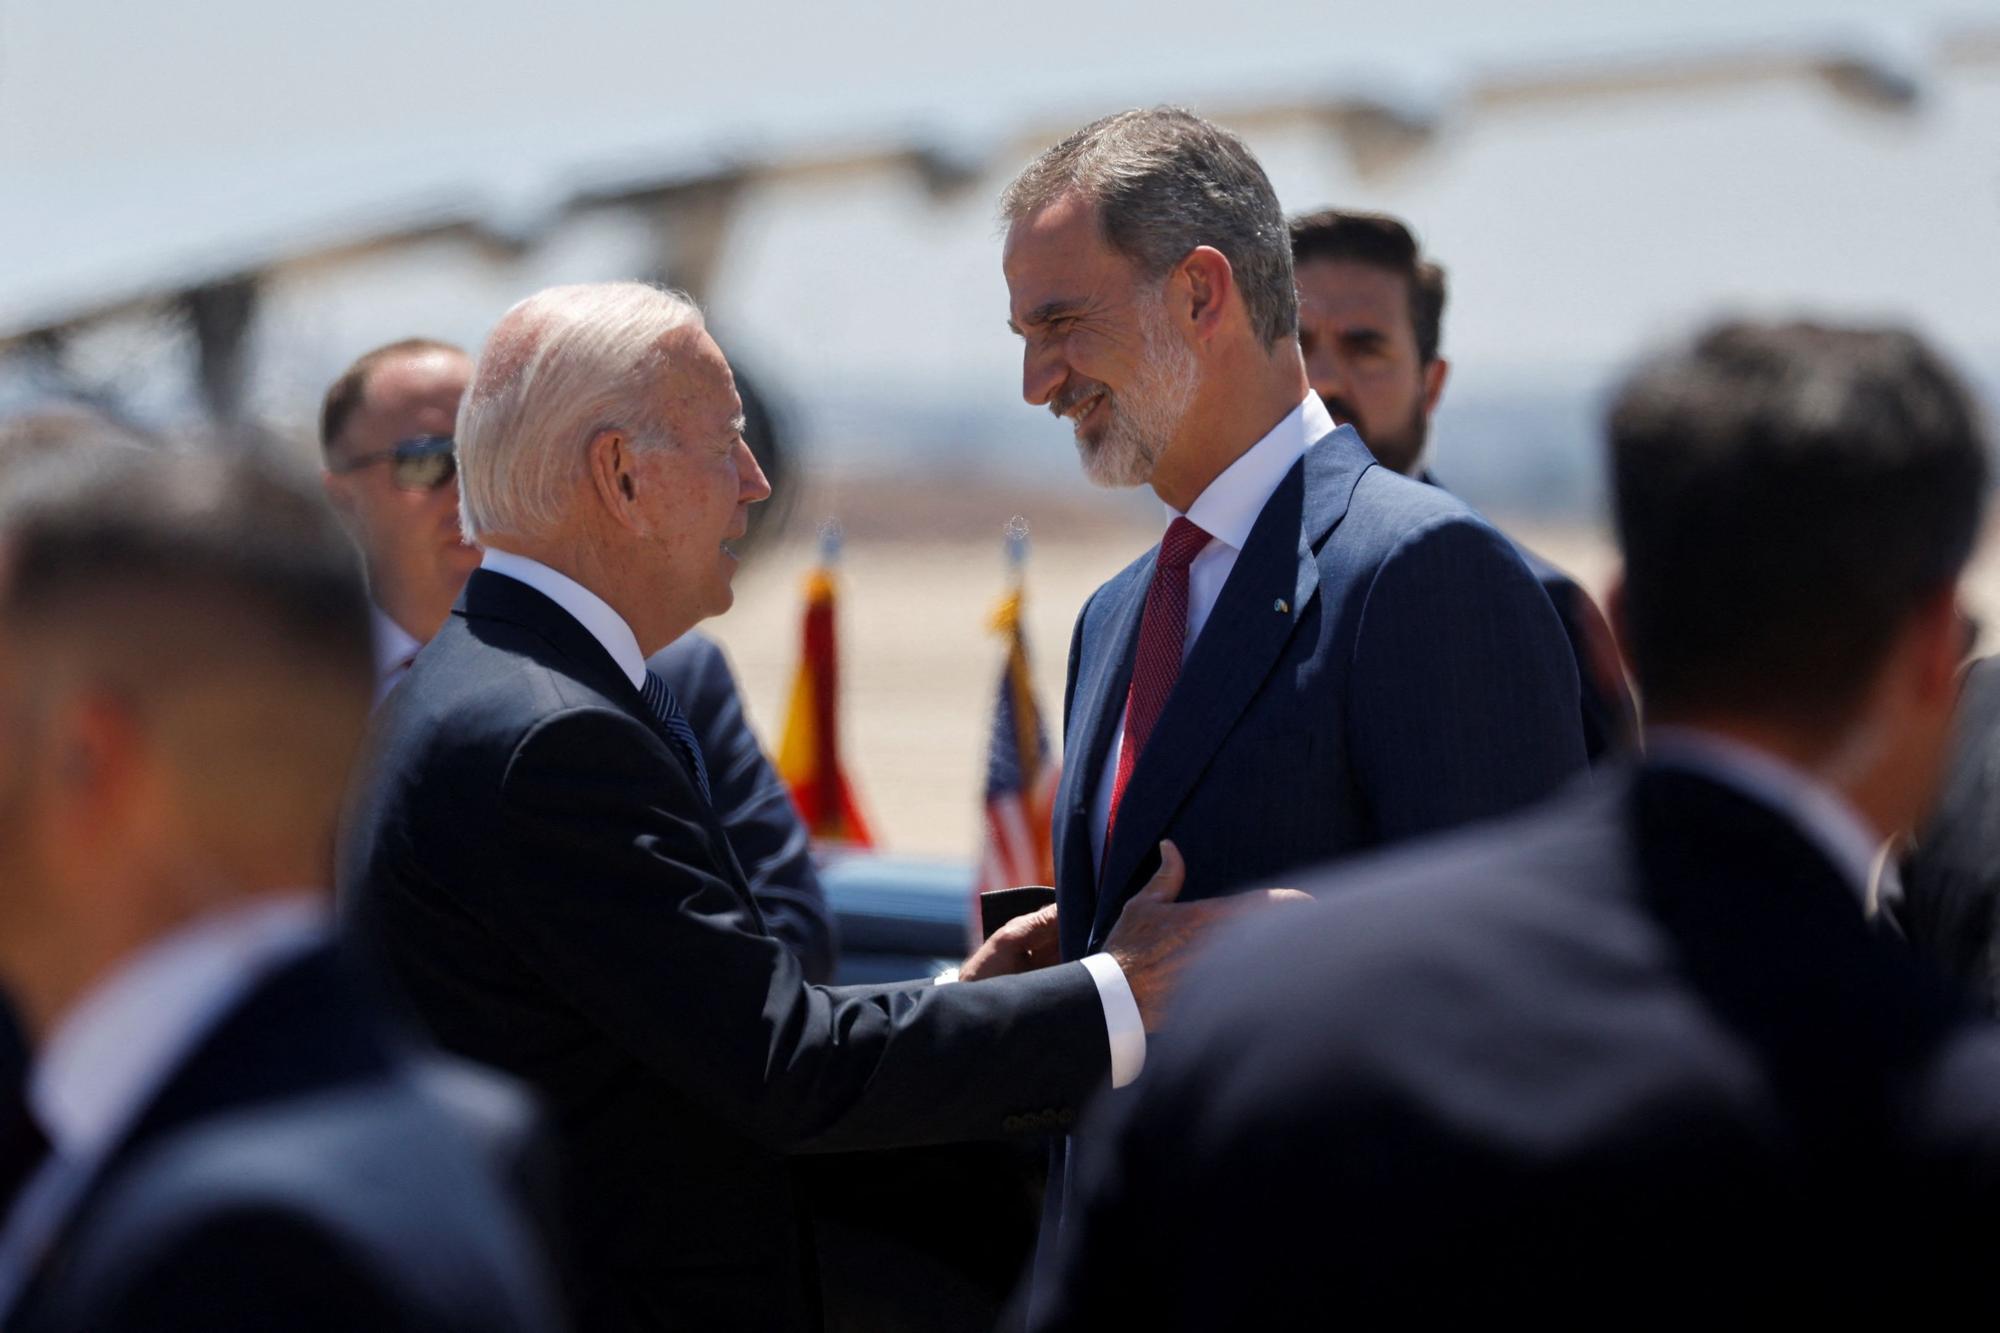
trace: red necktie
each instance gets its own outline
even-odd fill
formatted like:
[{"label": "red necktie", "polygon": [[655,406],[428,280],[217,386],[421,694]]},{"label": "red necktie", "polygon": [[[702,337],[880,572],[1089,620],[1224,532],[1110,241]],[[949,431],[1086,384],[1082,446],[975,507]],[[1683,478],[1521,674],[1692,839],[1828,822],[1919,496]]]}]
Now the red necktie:
[{"label": "red necktie", "polygon": [[1108,860],[1112,833],[1124,791],[1177,678],[1183,661],[1188,609],[1188,566],[1211,539],[1209,534],[1184,517],[1176,517],[1163,537],[1143,612],[1133,676],[1128,696],[1124,733],[1108,811],[1103,847]]}]

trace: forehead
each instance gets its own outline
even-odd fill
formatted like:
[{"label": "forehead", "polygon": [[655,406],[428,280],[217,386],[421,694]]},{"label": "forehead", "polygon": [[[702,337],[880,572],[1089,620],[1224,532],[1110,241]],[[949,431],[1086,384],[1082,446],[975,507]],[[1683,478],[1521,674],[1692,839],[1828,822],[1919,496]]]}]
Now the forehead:
[{"label": "forehead", "polygon": [[378,364],[369,376],[363,406],[381,412],[394,412],[416,404],[429,404],[443,398],[455,399],[462,395],[470,380],[472,369],[471,360],[460,354],[437,350],[395,357]]},{"label": "forehead", "polygon": [[1003,269],[1009,288],[1011,318],[1024,325],[1047,304],[1087,299],[1130,286],[1136,276],[1134,264],[1106,243],[1099,228],[1096,208],[1079,194],[1070,193],[1010,226],[1003,252]]},{"label": "forehead", "polygon": [[1395,271],[1353,260],[1313,259],[1296,266],[1296,280],[1301,300],[1301,320],[1315,323],[1364,324],[1382,331],[1411,328],[1410,294],[1405,276]]},{"label": "forehead", "polygon": [[458,408],[473,371],[470,360],[462,355],[438,350],[393,357],[376,365],[368,375],[363,397],[340,437],[341,452],[363,452],[384,447],[404,438],[425,434],[451,434]]},{"label": "forehead", "polygon": [[742,407],[728,360],[705,328],[690,325],[670,332],[659,343],[664,366],[658,384],[663,408],[670,418],[705,428],[727,423],[741,413]]}]

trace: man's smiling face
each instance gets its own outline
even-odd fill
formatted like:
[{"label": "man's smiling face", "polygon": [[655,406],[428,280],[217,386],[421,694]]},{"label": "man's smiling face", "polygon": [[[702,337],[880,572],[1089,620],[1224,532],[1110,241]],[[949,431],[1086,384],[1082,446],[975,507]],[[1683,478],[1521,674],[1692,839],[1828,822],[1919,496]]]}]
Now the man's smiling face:
[{"label": "man's smiling face", "polygon": [[726,357],[703,328],[693,326],[670,333],[664,345],[669,369],[661,376],[657,410],[671,442],[664,448],[639,451],[634,460],[644,477],[652,530],[650,557],[658,561],[662,594],[686,600],[691,622],[727,611],[733,602],[732,580],[738,560],[730,545],[746,533],[749,506],[770,496],[769,485],[743,437],[743,410]]},{"label": "man's smiling face", "polygon": [[1194,352],[1170,325],[1161,296],[1161,283],[1144,280],[1133,262],[1112,248],[1101,234],[1095,208],[1079,194],[1069,194],[1013,225],[1002,259],[1010,296],[1010,327],[1023,338],[1023,397],[1071,421],[1086,474],[1100,486],[1143,485],[1173,438],[1192,401],[1200,373]]}]

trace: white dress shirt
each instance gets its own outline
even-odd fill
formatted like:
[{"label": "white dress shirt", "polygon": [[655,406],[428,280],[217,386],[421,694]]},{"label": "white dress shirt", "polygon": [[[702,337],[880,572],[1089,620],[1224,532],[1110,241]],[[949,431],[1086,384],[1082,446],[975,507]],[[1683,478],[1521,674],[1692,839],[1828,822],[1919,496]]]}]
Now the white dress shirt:
[{"label": "white dress shirt", "polygon": [[[642,686],[646,671],[645,658],[630,627],[614,609],[574,579],[539,562],[517,554],[489,548],[481,556],[484,569],[516,579],[541,592],[579,622],[603,646],[636,688]],[[1106,954],[1096,954],[1081,960],[1096,986],[1105,1018],[1111,1057],[1111,1085],[1121,1088],[1137,1077],[1145,1060],[1146,1038],[1136,1000],[1120,965]],[[956,979],[953,972],[938,980],[947,984]]]},{"label": "white dress shirt", "polygon": [[377,674],[376,703],[380,703],[408,671],[412,659],[423,645],[379,607],[371,604],[374,651]]},{"label": "white dress shirt", "polygon": [[260,897],[210,912],[150,945],[96,985],[64,1015],[37,1054],[28,1074],[26,1098],[50,1143],[50,1155],[24,1185],[0,1232],[0,1314],[8,1310],[95,1175],[174,1071],[230,1008],[263,976],[325,938],[328,908],[324,894],[301,891]]},{"label": "white dress shirt", "polygon": [[1807,772],[1763,750],[1737,740],[1697,728],[1661,726],[1647,733],[1646,762],[1697,774],[1748,797],[1784,816],[1835,865],[1866,911],[1870,909],[1876,861],[1884,840],[1841,794]]},{"label": "white dress shirt", "polygon": [[[1260,514],[1284,478],[1310,445],[1335,429],[1332,418],[1317,394],[1309,392],[1301,404],[1209,484],[1184,514],[1167,506],[1167,523],[1183,515],[1212,538],[1189,565],[1187,623],[1182,657],[1185,664]],[[1116,732],[1094,790],[1090,825],[1093,867],[1103,866],[1104,838],[1115,779],[1126,732],[1122,705]]]}]

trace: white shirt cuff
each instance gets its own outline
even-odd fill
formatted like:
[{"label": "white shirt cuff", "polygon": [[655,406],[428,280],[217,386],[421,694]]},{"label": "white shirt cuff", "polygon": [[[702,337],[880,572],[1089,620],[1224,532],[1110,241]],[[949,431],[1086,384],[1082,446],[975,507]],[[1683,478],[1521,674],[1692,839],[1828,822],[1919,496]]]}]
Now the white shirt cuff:
[{"label": "white shirt cuff", "polygon": [[960,967],[950,967],[935,975],[932,979],[932,985],[954,984],[960,980]]},{"label": "white shirt cuff", "polygon": [[1134,996],[1120,965],[1109,954],[1098,953],[1084,957],[1081,961],[1095,983],[1103,1010],[1109,1044],[1112,1088],[1122,1088],[1135,1080],[1143,1069],[1146,1053],[1146,1036],[1141,1015]]}]

